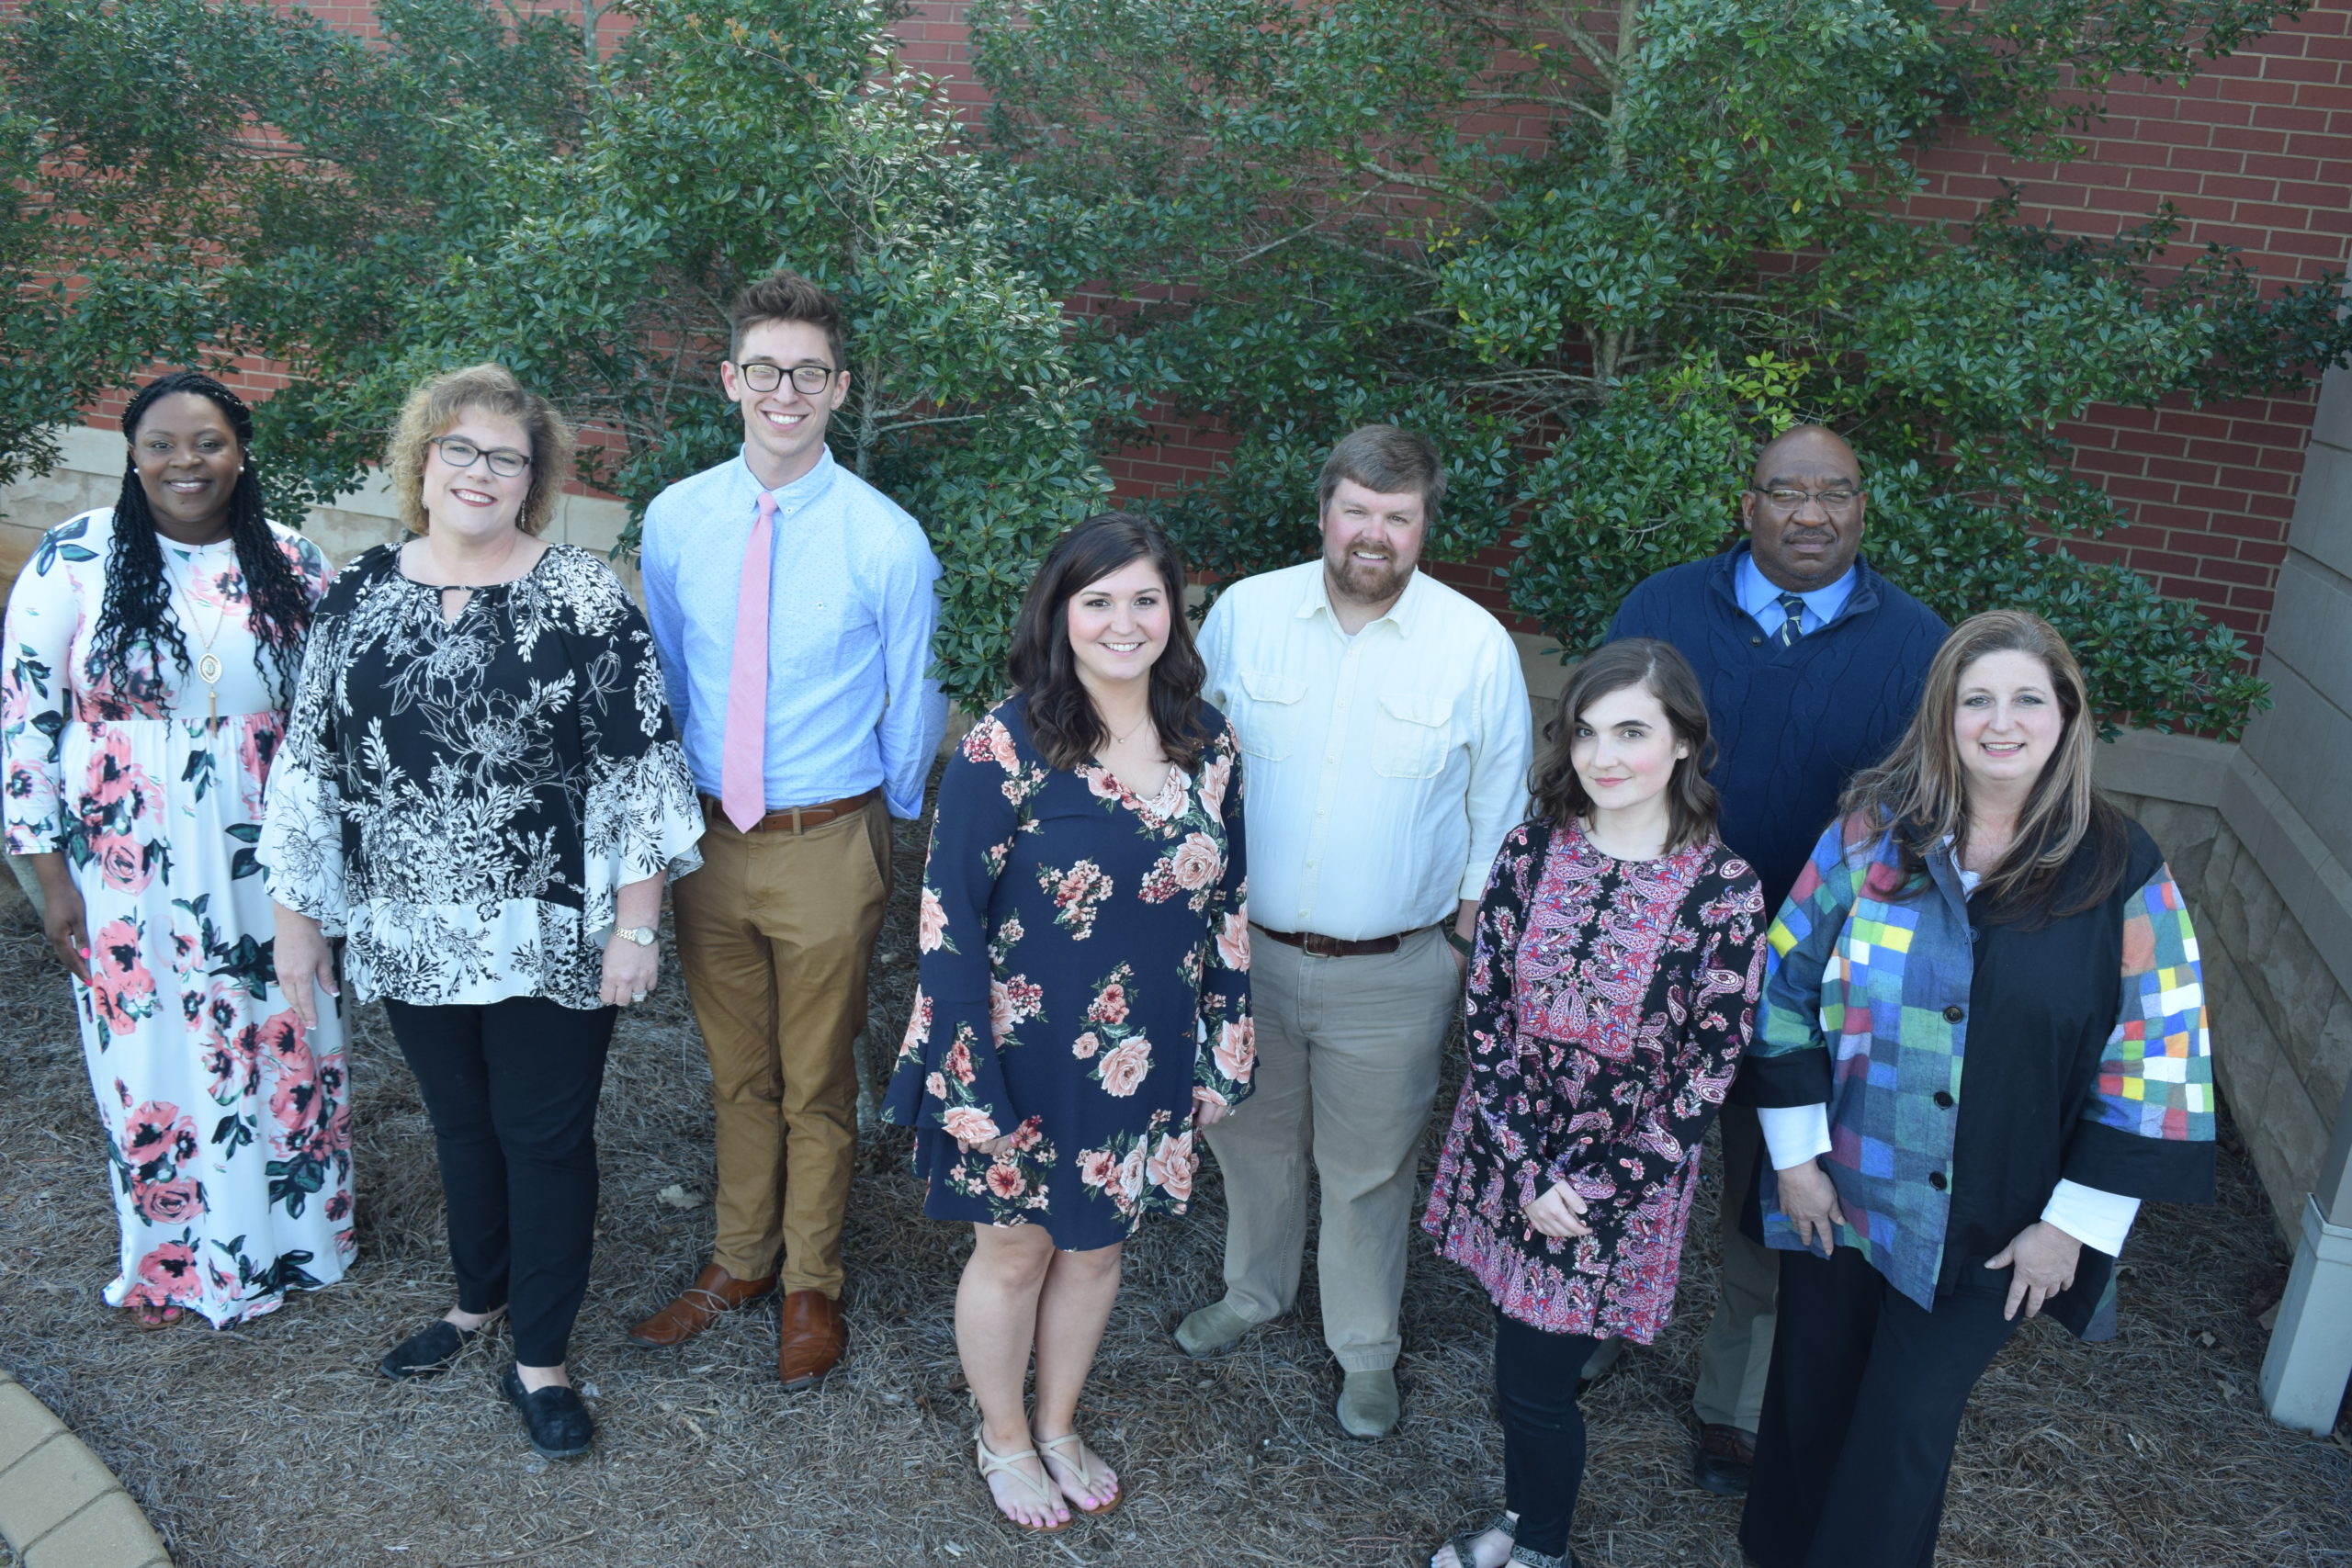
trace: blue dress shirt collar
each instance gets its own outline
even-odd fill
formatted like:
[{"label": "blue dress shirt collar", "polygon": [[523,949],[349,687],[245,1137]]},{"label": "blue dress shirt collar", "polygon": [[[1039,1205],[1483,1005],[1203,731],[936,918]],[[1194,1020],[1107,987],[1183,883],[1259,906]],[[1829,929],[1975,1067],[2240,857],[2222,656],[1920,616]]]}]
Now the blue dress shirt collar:
[{"label": "blue dress shirt collar", "polygon": [[[790,517],[829,491],[838,469],[828,447],[820,446],[816,463],[807,473],[774,490],[778,521]],[[747,448],[739,448],[736,463],[740,483],[749,486],[754,506],[757,495],[767,489],[753,472],[748,459]]]},{"label": "blue dress shirt collar", "polygon": [[[1787,617],[1779,602],[1783,591],[1766,579],[1748,551],[1742,550],[1735,566],[1735,591],[1741,608],[1756,622],[1768,638],[1777,634]],[[1799,631],[1807,636],[1836,617],[1851,595],[1858,573],[1851,564],[1840,577],[1825,586],[1798,594],[1804,607]]]}]

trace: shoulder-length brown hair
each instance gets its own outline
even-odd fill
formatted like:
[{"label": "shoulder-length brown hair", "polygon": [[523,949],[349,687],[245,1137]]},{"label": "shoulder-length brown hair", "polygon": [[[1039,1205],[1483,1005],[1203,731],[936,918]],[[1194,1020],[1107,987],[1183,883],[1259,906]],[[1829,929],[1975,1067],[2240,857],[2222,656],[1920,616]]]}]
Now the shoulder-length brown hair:
[{"label": "shoulder-length brown hair", "polygon": [[[2008,850],[1979,882],[1979,890],[2016,922],[2032,927],[2092,907],[2109,896],[2123,872],[2128,845],[2119,811],[2093,784],[2095,722],[2083,673],[2063,637],[2049,623],[2030,613],[2004,609],[1973,615],[1952,632],[1932,660],[1912,724],[1883,764],[1857,775],[1845,792],[1840,811],[1892,827],[1906,886],[1925,875],[1926,854],[1947,838],[1964,850],[1969,823],[1968,779],[1953,727],[1962,683],[1969,666],[1989,655],[2014,650],[2035,659],[2046,671],[2064,720],[2060,738],[2027,799]],[[2068,877],[2068,869],[2086,842],[2096,856],[2086,874]]]},{"label": "shoulder-length brown hair", "polygon": [[1030,728],[1043,755],[1054,769],[1075,769],[1095,755],[1110,734],[1080,679],[1067,628],[1067,605],[1081,591],[1139,558],[1149,559],[1161,580],[1171,613],[1167,644],[1149,671],[1148,710],[1168,759],[1189,771],[1212,738],[1201,713],[1200,695],[1206,673],[1193,641],[1184,604],[1185,568],[1173,544],[1155,524],[1133,513],[1114,511],[1091,517],[1055,541],[1032,581],[1014,630],[1007,671],[1017,689],[1026,697]]},{"label": "shoulder-length brown hair", "polygon": [[404,527],[413,534],[425,534],[429,525],[422,496],[424,467],[433,441],[470,412],[510,420],[524,429],[529,441],[530,481],[516,525],[524,534],[537,536],[546,529],[572,468],[575,436],[571,425],[548,400],[522,386],[510,371],[492,362],[450,371],[429,379],[409,394],[392,432],[385,463]]},{"label": "shoulder-length brown hair", "polygon": [[1719,810],[1719,794],[1705,776],[1713,761],[1711,726],[1698,679],[1685,658],[1668,642],[1636,637],[1607,643],[1573,668],[1555,716],[1545,727],[1546,748],[1535,766],[1532,792],[1537,813],[1556,827],[1565,827],[1572,818],[1587,818],[1596,806],[1572,763],[1572,750],[1578,719],[1585,711],[1609,694],[1639,684],[1659,701],[1676,738],[1686,744],[1688,754],[1677,761],[1666,790],[1669,814],[1668,850],[1675,852],[1703,841],[1714,832]]}]

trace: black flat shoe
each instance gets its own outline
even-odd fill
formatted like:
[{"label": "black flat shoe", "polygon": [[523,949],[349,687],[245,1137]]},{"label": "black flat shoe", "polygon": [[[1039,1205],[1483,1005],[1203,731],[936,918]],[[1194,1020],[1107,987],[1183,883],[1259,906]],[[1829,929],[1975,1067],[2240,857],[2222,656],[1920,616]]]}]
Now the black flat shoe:
[{"label": "black flat shoe", "polygon": [[593,1443],[594,1423],[577,1391],[568,1386],[554,1386],[526,1392],[515,1366],[510,1364],[502,1380],[502,1393],[524,1416],[533,1451],[545,1460],[578,1458],[590,1452]]},{"label": "black flat shoe", "polygon": [[446,1371],[483,1330],[464,1330],[445,1319],[435,1322],[393,1348],[379,1364],[378,1372],[387,1379],[400,1380],[434,1375]]}]

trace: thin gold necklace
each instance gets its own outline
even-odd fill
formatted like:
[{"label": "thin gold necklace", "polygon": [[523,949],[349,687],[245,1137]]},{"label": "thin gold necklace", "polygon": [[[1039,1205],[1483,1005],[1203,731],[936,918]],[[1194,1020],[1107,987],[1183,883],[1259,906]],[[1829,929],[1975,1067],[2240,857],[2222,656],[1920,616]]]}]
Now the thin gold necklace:
[{"label": "thin gold necklace", "polygon": [[[208,685],[208,722],[218,722],[218,682],[225,670],[212,649],[225,625],[227,610],[225,603],[219,606],[209,633],[203,629],[197,609],[201,603],[192,581],[184,584],[175,560],[175,545],[169,540],[159,539],[175,604],[186,611],[182,617],[188,629],[198,636],[201,651],[195,671]],[[194,568],[191,562],[190,576],[192,581]]]}]

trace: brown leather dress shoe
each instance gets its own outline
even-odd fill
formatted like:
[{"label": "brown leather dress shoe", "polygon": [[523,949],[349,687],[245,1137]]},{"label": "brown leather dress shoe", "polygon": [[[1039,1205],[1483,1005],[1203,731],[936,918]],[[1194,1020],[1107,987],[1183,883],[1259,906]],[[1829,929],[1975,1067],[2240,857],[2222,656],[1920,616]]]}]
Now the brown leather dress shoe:
[{"label": "brown leather dress shoe", "polygon": [[778,1366],[780,1382],[787,1392],[812,1387],[838,1364],[846,1346],[846,1325],[839,1303],[816,1289],[787,1292],[782,1303]]},{"label": "brown leather dress shoe", "polygon": [[1698,1486],[1722,1496],[1743,1496],[1747,1494],[1755,1455],[1754,1434],[1728,1425],[1703,1424],[1693,1461],[1693,1480]]},{"label": "brown leather dress shoe", "polygon": [[715,1263],[707,1265],[690,1286],[658,1312],[629,1328],[628,1337],[637,1345],[657,1348],[674,1348],[706,1330],[720,1314],[753,1304],[774,1293],[777,1280],[774,1275],[756,1280],[739,1280]]}]

